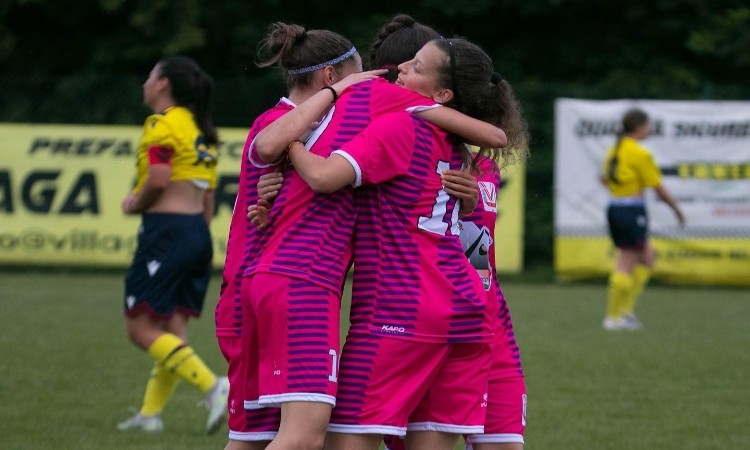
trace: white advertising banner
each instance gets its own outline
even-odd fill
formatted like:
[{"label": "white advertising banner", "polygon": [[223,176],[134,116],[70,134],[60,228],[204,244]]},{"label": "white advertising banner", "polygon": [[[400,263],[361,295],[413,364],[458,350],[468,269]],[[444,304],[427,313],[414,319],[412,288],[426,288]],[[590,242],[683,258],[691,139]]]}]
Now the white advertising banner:
[{"label": "white advertising banner", "polygon": [[679,204],[687,219],[686,227],[680,228],[672,210],[649,189],[646,196],[650,235],[658,256],[653,276],[674,283],[750,284],[750,102],[728,101],[593,100],[557,99],[555,107],[555,270],[561,279],[572,279],[605,275],[611,270],[615,253],[608,234],[606,215],[609,193],[599,180],[606,151],[614,142],[624,112],[633,107],[644,109],[652,119],[653,135],[640,143],[650,150],[663,175],[662,182]]}]

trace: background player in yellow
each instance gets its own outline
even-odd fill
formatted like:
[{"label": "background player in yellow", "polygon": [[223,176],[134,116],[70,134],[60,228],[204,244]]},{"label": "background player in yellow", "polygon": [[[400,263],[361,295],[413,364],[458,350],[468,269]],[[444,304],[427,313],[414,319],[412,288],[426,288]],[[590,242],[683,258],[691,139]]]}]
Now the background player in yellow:
[{"label": "background player in yellow", "polygon": [[164,429],[160,414],[171,397],[180,377],[206,394],[205,402],[209,412],[205,430],[210,433],[217,429],[227,414],[228,381],[226,377],[217,377],[187,343],[188,319],[200,316],[211,272],[212,246],[209,225],[213,212],[213,192],[216,182],[216,171],[218,134],[212,123],[209,110],[214,81],[191,59],[180,55],[161,59],[153,68],[143,86],[144,103],[155,113],[146,119],[138,153],[136,187],[122,200],[122,211],[127,214],[142,214],[142,222],[138,235],[138,247],[125,279],[125,310],[127,334],[131,342],[148,353],[155,361],[139,412],[116,427],[122,431],[134,430],[158,432]]},{"label": "background player in yellow", "polygon": [[624,114],[621,127],[614,145],[609,149],[604,162],[602,180],[609,190],[611,196],[607,210],[607,216],[610,235],[618,251],[615,267],[609,278],[609,288],[606,315],[602,327],[609,330],[626,329],[633,330],[642,327],[634,313],[635,304],[650,276],[655,256],[648,238],[648,219],[645,206],[644,191],[648,188],[653,188],[660,199],[672,208],[681,226],[685,224],[685,218],[679,207],[661,182],[661,173],[651,154],[640,142],[651,134],[650,117],[641,109],[631,109]]}]

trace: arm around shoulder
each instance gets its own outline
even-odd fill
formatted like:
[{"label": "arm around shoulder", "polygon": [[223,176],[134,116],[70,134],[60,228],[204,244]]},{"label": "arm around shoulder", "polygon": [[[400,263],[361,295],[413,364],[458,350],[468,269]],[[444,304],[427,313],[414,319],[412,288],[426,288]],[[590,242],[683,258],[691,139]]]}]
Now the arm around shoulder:
[{"label": "arm around shoulder", "polygon": [[307,151],[301,143],[297,142],[293,142],[289,148],[289,157],[295,169],[312,190],[319,193],[331,193],[355,182],[356,174],[353,167],[345,158],[335,155],[325,158]]},{"label": "arm around shoulder", "polygon": [[501,129],[489,123],[473,118],[451,108],[447,107],[438,107],[422,111],[416,113],[437,126],[464,139],[465,143],[485,148],[502,148],[506,146],[508,142],[505,132]]}]

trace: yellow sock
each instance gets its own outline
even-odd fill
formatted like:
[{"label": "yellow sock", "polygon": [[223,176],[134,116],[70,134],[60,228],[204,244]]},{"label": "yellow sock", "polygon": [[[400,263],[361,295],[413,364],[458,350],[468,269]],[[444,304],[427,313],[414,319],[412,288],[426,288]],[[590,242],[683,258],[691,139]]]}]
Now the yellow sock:
[{"label": "yellow sock", "polygon": [[155,340],[149,348],[148,352],[156,361],[162,365],[169,371],[174,373],[205,393],[216,383],[216,376],[205,364],[192,348],[175,335],[170,333],[165,333]]},{"label": "yellow sock", "polygon": [[167,370],[160,364],[156,361],[151,371],[151,375],[146,387],[143,403],[140,412],[143,415],[152,415],[161,413],[171,397],[180,378],[172,372]]},{"label": "yellow sock", "polygon": [[625,304],[631,294],[634,283],[633,277],[626,273],[616,271],[611,273],[609,280],[609,286],[607,307],[606,314],[608,318],[615,318],[619,317]]},{"label": "yellow sock", "polygon": [[622,307],[622,312],[626,314],[634,314],[635,303],[642,293],[646,284],[647,284],[650,278],[651,270],[645,266],[641,265],[637,265],[633,271],[633,287],[631,293],[626,300]]}]

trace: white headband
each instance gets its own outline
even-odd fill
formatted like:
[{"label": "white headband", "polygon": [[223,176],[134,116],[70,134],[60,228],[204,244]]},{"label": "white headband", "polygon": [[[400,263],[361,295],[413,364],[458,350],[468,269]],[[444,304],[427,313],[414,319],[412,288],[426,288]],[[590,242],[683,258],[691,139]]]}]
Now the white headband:
[{"label": "white headband", "polygon": [[329,61],[324,62],[316,65],[297,69],[288,70],[288,73],[293,75],[311,72],[313,72],[323,68],[327,66],[331,66],[337,64],[353,55],[356,51],[356,47],[352,47],[349,51],[342,55]]}]

